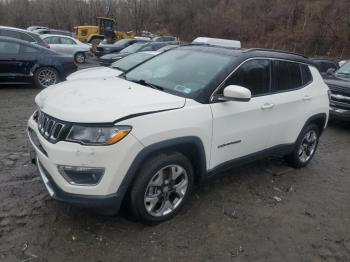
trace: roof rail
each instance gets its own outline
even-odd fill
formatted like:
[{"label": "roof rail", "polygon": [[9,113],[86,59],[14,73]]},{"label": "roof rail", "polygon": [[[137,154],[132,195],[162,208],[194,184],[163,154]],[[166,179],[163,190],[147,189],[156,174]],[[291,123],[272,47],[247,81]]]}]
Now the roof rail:
[{"label": "roof rail", "polygon": [[246,49],[245,53],[246,52],[259,51],[263,51],[272,52],[288,54],[292,55],[301,56],[301,57],[309,59],[310,58],[306,56],[298,53],[287,51],[273,49],[263,48],[249,48],[251,49]]}]

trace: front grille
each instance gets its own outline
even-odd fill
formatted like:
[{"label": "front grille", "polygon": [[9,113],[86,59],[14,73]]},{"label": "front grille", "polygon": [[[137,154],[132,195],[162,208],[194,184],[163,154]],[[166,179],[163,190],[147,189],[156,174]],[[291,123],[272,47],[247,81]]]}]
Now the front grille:
[{"label": "front grille", "polygon": [[69,128],[67,124],[48,115],[39,110],[38,113],[37,117],[38,129],[42,136],[47,140],[52,143],[56,143],[61,140]]},{"label": "front grille", "polygon": [[330,103],[332,107],[333,107],[346,110],[350,110],[350,96],[349,92],[344,91],[343,88],[335,86],[329,86],[331,91]]}]

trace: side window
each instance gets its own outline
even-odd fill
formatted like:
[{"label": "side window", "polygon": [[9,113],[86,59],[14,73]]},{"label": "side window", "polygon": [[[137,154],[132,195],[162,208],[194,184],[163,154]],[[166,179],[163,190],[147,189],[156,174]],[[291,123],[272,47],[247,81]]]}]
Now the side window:
[{"label": "side window", "polygon": [[28,42],[36,42],[31,36],[25,33],[20,33],[21,39]]},{"label": "side window", "polygon": [[9,30],[3,30],[2,32],[2,36],[10,37],[18,39],[22,39],[21,38],[18,32],[17,31]]},{"label": "side window", "polygon": [[155,44],[152,46],[152,50],[155,51],[165,46],[165,44]]},{"label": "side window", "polygon": [[26,46],[23,45],[22,48],[22,53],[27,54],[33,54],[38,52],[38,50],[32,47]]},{"label": "side window", "polygon": [[274,79],[273,92],[281,92],[296,89],[302,87],[303,85],[300,67],[299,63],[283,61],[276,60],[275,62],[274,60]]},{"label": "side window", "polygon": [[256,96],[263,95],[269,93],[270,87],[270,81],[271,83],[270,76],[271,64],[270,60],[257,59],[255,60],[251,60],[246,62],[234,72],[234,74],[226,81],[225,86],[232,85],[238,85],[247,88],[252,92],[252,96]]},{"label": "side window", "polygon": [[20,45],[15,43],[9,42],[8,42],[2,41],[4,42],[0,42],[0,55],[4,56],[9,55],[19,55]]},{"label": "side window", "polygon": [[60,38],[61,44],[70,45],[76,45],[75,41],[74,41],[71,39],[66,37],[62,37]]},{"label": "side window", "polygon": [[142,47],[140,51],[152,51],[153,49],[152,45],[147,45],[143,47]]},{"label": "side window", "polygon": [[312,77],[311,72],[308,66],[303,64],[300,64],[301,73],[302,77],[302,82],[303,86],[307,85],[312,82],[313,78]]},{"label": "side window", "polygon": [[46,43],[51,44],[60,44],[60,40],[59,37],[48,37],[44,39]]}]

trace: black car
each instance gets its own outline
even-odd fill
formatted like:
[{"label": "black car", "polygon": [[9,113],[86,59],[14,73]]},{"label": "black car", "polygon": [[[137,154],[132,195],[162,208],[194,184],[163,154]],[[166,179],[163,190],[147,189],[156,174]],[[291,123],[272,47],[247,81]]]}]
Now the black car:
[{"label": "black car", "polygon": [[23,40],[28,42],[33,43],[49,48],[49,45],[42,40],[38,34],[25,30],[17,28],[11,27],[0,26],[0,38],[1,36],[5,37],[9,37],[18,39]]},{"label": "black car", "polygon": [[38,45],[26,42],[22,40],[6,37],[0,37],[0,84],[22,83],[30,83],[34,82],[37,87],[44,88],[50,85],[58,83],[60,80],[64,80],[68,75],[76,71],[77,67],[74,61],[73,57],[69,57],[63,56],[51,50]]},{"label": "black car", "polygon": [[99,58],[99,61],[100,65],[105,66],[109,66],[114,62],[127,56],[135,53],[149,51],[156,51],[161,48],[167,45],[167,43],[165,42],[149,42],[145,43],[141,42],[140,43],[136,43],[122,50],[118,53],[110,54],[105,55]]},{"label": "black car", "polygon": [[141,42],[143,43],[147,41],[144,40],[134,39],[122,39],[113,44],[108,44],[103,41],[97,46],[95,54],[98,57],[100,57],[107,54],[113,53],[117,53],[124,49],[125,48],[136,43]]},{"label": "black car", "polygon": [[331,69],[335,71],[339,69],[339,65],[337,62],[330,59],[317,58],[313,58],[312,60],[319,71],[320,71],[321,75],[326,75],[328,70]]},{"label": "black car", "polygon": [[327,76],[324,79],[327,85],[329,86],[331,94],[330,95],[330,117],[342,120],[350,121],[350,61],[344,65],[337,71],[333,74],[329,71]]}]

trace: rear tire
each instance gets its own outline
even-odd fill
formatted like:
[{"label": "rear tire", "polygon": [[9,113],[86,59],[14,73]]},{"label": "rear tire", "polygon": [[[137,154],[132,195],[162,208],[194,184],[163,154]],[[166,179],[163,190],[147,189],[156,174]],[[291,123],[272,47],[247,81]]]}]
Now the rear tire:
[{"label": "rear tire", "polygon": [[137,178],[132,186],[129,197],[129,208],[133,216],[140,221],[146,224],[156,224],[170,219],[178,213],[187,200],[193,188],[194,174],[191,162],[182,154],[175,152],[174,153],[162,154],[146,160],[137,174]]},{"label": "rear tire", "polygon": [[311,124],[304,128],[301,132],[295,144],[295,148],[291,154],[285,157],[286,160],[289,165],[295,168],[301,168],[307,166],[310,162],[314,156],[315,152],[316,152],[319,140],[320,134],[319,127],[315,124]]},{"label": "rear tire", "polygon": [[55,69],[51,67],[41,67],[36,70],[34,74],[34,82],[36,87],[42,89],[43,89],[51,85],[57,84],[60,80],[58,71]]},{"label": "rear tire", "polygon": [[86,59],[86,55],[82,52],[78,52],[80,53],[76,53],[74,56],[74,59],[76,63],[81,64],[85,63]]}]

